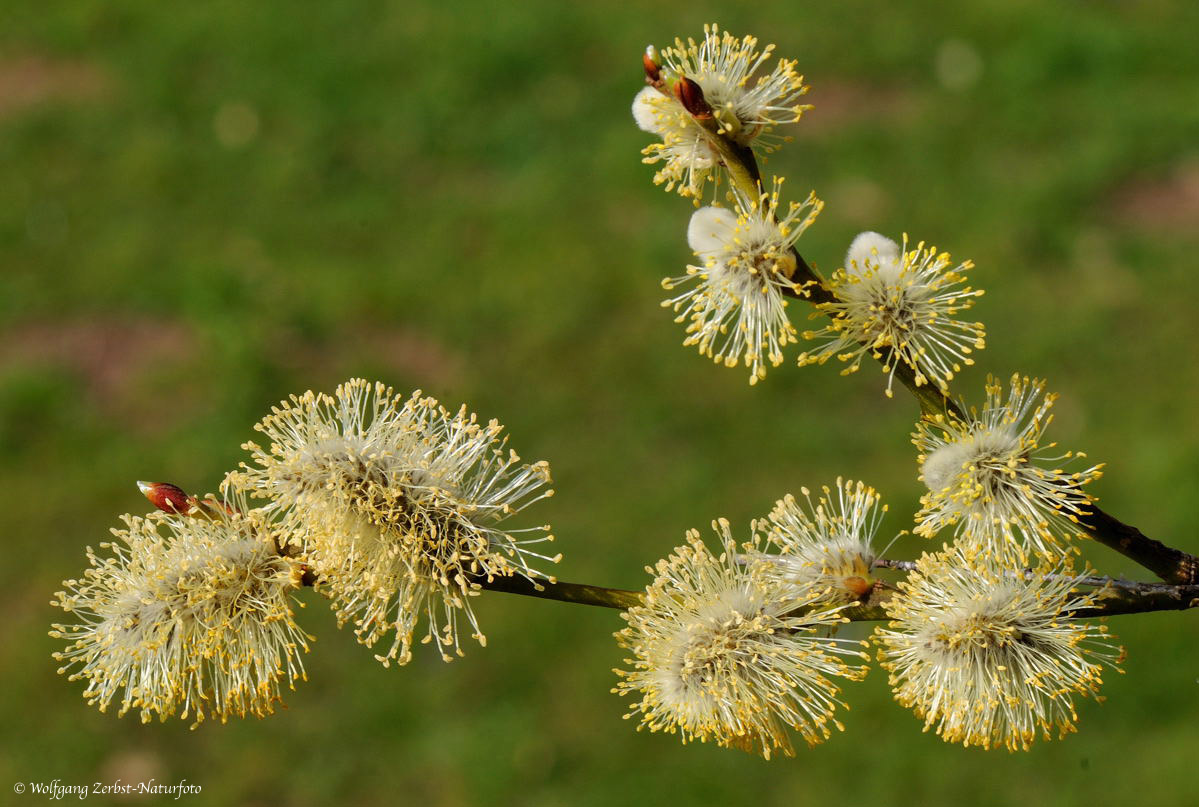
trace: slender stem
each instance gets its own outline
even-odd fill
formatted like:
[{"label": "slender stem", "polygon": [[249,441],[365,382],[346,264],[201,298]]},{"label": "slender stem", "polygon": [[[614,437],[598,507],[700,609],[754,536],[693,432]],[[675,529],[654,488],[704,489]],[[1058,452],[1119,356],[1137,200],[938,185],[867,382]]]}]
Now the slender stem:
[{"label": "slender stem", "polygon": [[[1073,610],[1069,614],[1071,618],[1088,618],[1166,610],[1185,610],[1199,606],[1199,585],[1191,584],[1176,585],[1123,580],[1099,576],[1082,576],[1077,578],[1078,584],[1096,588],[1092,606]],[[912,571],[918,569],[917,562],[879,558],[872,563],[873,567]],[[1026,577],[1033,577],[1036,573],[1029,568],[1021,573]]]},{"label": "slender stem", "polygon": [[[1129,585],[1112,585],[1097,592],[1093,596],[1092,605],[1067,612],[1065,616],[1072,619],[1099,618],[1118,615],[1171,610],[1184,610],[1199,607],[1199,585],[1175,585],[1155,583],[1140,583]],[[889,618],[882,603],[868,601],[860,605],[845,610],[841,613],[852,621],[884,621]]]},{"label": "slender stem", "polygon": [[1199,585],[1193,584],[1177,585],[1141,583],[1131,589],[1125,586],[1104,588],[1096,594],[1093,606],[1076,610],[1070,615],[1075,618],[1085,618],[1168,610],[1185,610],[1199,606]]},{"label": "slender stem", "polygon": [[[1083,577],[1078,582],[1099,588],[1092,605],[1069,613],[1069,618],[1089,618],[1167,610],[1185,610],[1199,606],[1199,584],[1177,585],[1124,581],[1101,577]],[[552,600],[622,610],[644,604],[644,592],[548,580],[533,581],[518,576],[473,579],[482,589]],[[840,613],[851,621],[883,621],[889,618],[883,605],[897,593],[887,586],[877,584],[864,600]],[[878,559],[872,564],[876,567],[912,571],[917,565],[912,561]],[[304,571],[303,586],[315,586],[318,581],[309,569]]]},{"label": "slender stem", "polygon": [[526,578],[514,575],[489,579],[477,578],[473,581],[486,590],[495,591],[573,603],[618,609],[625,609],[643,603],[645,595],[641,592],[557,581],[540,580],[532,581]]},{"label": "slender stem", "polygon": [[[1098,588],[1091,606],[1070,612],[1069,618],[1094,618],[1114,615],[1167,610],[1184,610],[1199,606],[1199,585],[1174,585],[1116,580],[1104,577],[1083,577],[1077,582]],[[644,604],[644,596],[642,592],[563,582],[533,581],[517,576],[475,580],[483,589],[546,599],[617,609],[623,609]],[[863,600],[840,613],[851,621],[883,621],[889,618],[884,607],[886,602],[897,593],[893,588],[877,584]],[[875,567],[912,570],[916,562],[880,559],[875,561]]]},{"label": "slender stem", "polygon": [[1084,526],[1095,540],[1127,557],[1155,574],[1166,582],[1182,584],[1199,584],[1199,558],[1148,537],[1135,527],[1122,522],[1093,505],[1089,505],[1089,511],[1078,516],[1080,525]]},{"label": "slender stem", "polygon": [[[543,579],[534,581],[518,575],[487,578],[480,576],[470,577],[468,582],[485,590],[508,593],[538,598],[623,610],[644,603],[643,592]],[[301,580],[301,586],[314,587],[319,584],[319,578],[305,566]]]},{"label": "slender stem", "polygon": [[[1097,576],[1041,575],[1030,567],[1018,572],[1013,570],[1010,574],[1014,576],[1020,575],[1023,579],[1069,577],[1079,584],[1099,588],[1114,588],[1136,593],[1159,592],[1178,589],[1168,584],[1132,581],[1102,576]],[[899,560],[878,558],[871,563],[874,568],[885,568],[906,571],[915,571],[919,569],[918,561]]]},{"label": "slender stem", "polygon": [[[1070,618],[1088,618],[1166,610],[1183,610],[1199,607],[1199,584],[1168,584],[1127,581],[1103,577],[1080,577],[1078,583],[1098,588],[1091,606],[1069,613]],[[516,575],[504,577],[475,578],[471,581],[486,590],[621,610],[644,604],[644,592],[558,581],[542,580],[534,581]],[[883,604],[897,592],[880,581],[860,603],[844,610],[842,614],[851,621],[877,621],[889,619]],[[872,563],[874,567],[910,571],[917,569],[916,562],[879,558]],[[311,587],[319,582],[313,571],[305,566],[302,575],[302,585]],[[1032,569],[1023,573],[1032,576]]]},{"label": "slender stem", "polygon": [[730,181],[748,199],[757,199],[761,192],[761,179],[758,165],[751,149],[737,144],[720,134],[718,121],[710,117],[705,119],[696,118],[696,122],[703,128],[708,137],[708,141],[719,153],[722,161],[728,172]]}]

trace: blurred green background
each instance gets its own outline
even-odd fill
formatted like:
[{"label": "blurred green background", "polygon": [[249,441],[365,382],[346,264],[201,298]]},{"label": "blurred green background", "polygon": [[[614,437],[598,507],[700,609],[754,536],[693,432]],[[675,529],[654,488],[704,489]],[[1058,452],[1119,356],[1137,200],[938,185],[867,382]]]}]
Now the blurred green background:
[{"label": "blurred green background", "polygon": [[[977,403],[986,372],[1044,375],[1061,395],[1053,437],[1110,464],[1095,489],[1110,512],[1180,547],[1199,552],[1195,530],[1199,377],[1194,348],[1199,230],[1199,5],[1185,2],[755,3],[738,10],[700,1],[680,10],[615,3],[189,3],[5,0],[0,22],[0,532],[7,554],[0,626],[0,803],[29,804],[42,797],[10,795],[15,781],[188,781],[204,788],[186,803],[281,805],[905,804],[1050,805],[1193,801],[1199,700],[1199,625],[1194,614],[1156,614],[1111,621],[1129,650],[1126,676],[1109,675],[1106,704],[1082,703],[1080,734],[1017,755],[946,746],[892,701],[880,671],[848,689],[847,731],[821,747],[768,763],[743,754],[634,731],[611,687],[623,654],[610,637],[623,623],[614,612],[486,593],[475,605],[491,642],[448,666],[426,651],[405,668],[382,669],[309,591],[303,624],[319,638],[307,661],[310,678],[271,719],[189,729],[98,714],[54,668],[50,598],[124,511],[145,512],[134,479],[165,479],[203,493],[240,460],[252,424],[279,398],[363,374],[501,419],[524,457],[550,459],[559,495],[528,514],[560,535],[561,578],[640,589],[647,565],[718,515],[744,527],[786,492],[846,475],[878,486],[890,501],[889,534],[909,526],[920,491],[908,436],[916,407],[902,391],[888,401],[879,372],[781,366],[751,390],[743,369],[723,370],[680,345],[682,331],[660,307],[659,278],[682,272],[689,204],[652,187],[629,112],[645,44],[698,33],[706,20],[774,42],[806,72],[815,107],[765,169],[785,176],[796,199],[814,187],[828,207],[799,245],[827,273],[859,229],[911,234],[973,261],[991,346],[956,388]],[[1138,574],[1110,552],[1087,553],[1108,574]]]}]

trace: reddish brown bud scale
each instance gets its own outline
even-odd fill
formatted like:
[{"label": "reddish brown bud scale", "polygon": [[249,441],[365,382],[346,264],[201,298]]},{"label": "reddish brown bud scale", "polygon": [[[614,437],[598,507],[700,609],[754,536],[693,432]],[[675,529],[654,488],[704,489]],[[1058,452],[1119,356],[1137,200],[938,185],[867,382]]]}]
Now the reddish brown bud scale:
[{"label": "reddish brown bud scale", "polygon": [[660,67],[651,57],[648,52],[643,55],[643,64],[647,79],[651,84],[655,84],[659,82],[661,78],[661,72]]},{"label": "reddish brown bud scale", "polygon": [[138,487],[148,500],[158,509],[168,513],[186,514],[196,501],[178,486],[168,483],[151,483],[138,481]]},{"label": "reddish brown bud scale", "polygon": [[674,90],[676,96],[684,108],[692,115],[696,117],[710,117],[712,113],[711,108],[706,101],[702,89],[699,84],[683,75],[675,85]]}]

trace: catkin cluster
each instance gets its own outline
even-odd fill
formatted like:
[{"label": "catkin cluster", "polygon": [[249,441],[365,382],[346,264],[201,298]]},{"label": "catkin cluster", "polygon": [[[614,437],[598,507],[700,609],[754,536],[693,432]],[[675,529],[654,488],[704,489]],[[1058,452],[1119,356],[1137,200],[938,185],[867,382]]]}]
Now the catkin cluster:
[{"label": "catkin cluster", "polygon": [[[983,323],[961,319],[983,292],[966,284],[972,265],[924,243],[864,231],[849,244],[843,264],[824,280],[802,259],[796,244],[824,206],[811,191],[802,202],[783,202],[781,177],[774,177],[768,190],[759,179],[755,158],[785,142],[776,129],[799,121],[806,107],[795,103],[807,89],[792,60],[768,66],[771,50],[710,25],[701,39],[645,52],[646,85],[633,100],[637,126],[661,139],[645,149],[646,162],[659,166],[654,181],[699,203],[687,227],[687,242],[698,260],[662,284],[675,295],[662,302],[686,328],[685,344],[729,368],[744,364],[754,385],[802,339],[810,344],[798,353],[798,366],[840,361],[847,375],[874,359],[886,375],[885,395],[892,396],[895,378],[943,403],[916,425],[919,477],[927,488],[913,527],[918,536],[950,539],[941,550],[921,556],[907,580],[893,587],[871,577],[877,556],[869,543],[878,526],[877,493],[839,483],[815,503],[788,496],[760,523],[774,552],[725,550],[726,568],[698,549],[695,536],[659,566],[644,607],[632,609],[619,639],[636,653],[618,691],[642,693],[635,710],[646,727],[762,751],[791,748],[767,727],[793,726],[810,742],[827,736],[822,719],[840,702],[796,683],[791,672],[806,656],[798,647],[751,653],[754,663],[740,668],[743,639],[703,642],[721,648],[722,666],[685,664],[694,639],[726,624],[775,638],[779,630],[764,614],[832,618],[850,604],[881,601],[892,624],[873,636],[898,701],[911,708],[948,742],[1025,749],[1035,737],[1070,731],[1076,719],[1073,697],[1096,693],[1104,666],[1114,666],[1121,652],[1110,644],[1106,628],[1068,618],[1091,602],[1070,559],[1091,499],[1083,490],[1101,471],[1043,439],[1054,400],[1041,381],[1014,375],[1007,386],[990,377],[981,410],[952,404],[949,384],[986,344]],[[790,303],[809,301],[820,326],[801,331],[791,321]],[[853,679],[864,670],[824,666],[818,674]],[[724,575],[679,575],[702,566]],[[784,645],[804,632],[788,628]]]},{"label": "catkin cluster", "polygon": [[169,485],[139,483],[160,511],[143,518],[128,516],[104,558],[88,550],[91,566],[80,580],[68,580],[54,603],[79,620],[54,627],[53,635],[71,643],[56,655],[72,678],[88,681],[84,696],[103,710],[116,698],[123,712],[137,707],[143,720],[174,715],[264,715],[280,698],[280,680],[290,685],[304,675],[298,653],[308,650],[308,638],[292,620],[296,590],[307,581],[328,598],[341,624],[350,623],[363,645],[384,645],[379,661],[407,663],[414,641],[434,644],[445,661],[462,654],[460,633],[464,628],[482,645],[486,640],[471,605],[482,584],[500,577],[547,579],[533,566],[559,560],[536,551],[553,537],[545,526],[506,528],[505,520],[552,493],[547,462],[525,463],[509,448],[497,421],[482,422],[464,408],[452,413],[418,391],[406,398],[383,385],[354,378],[329,395],[309,392],[282,402],[256,426],[268,444],[246,443],[251,459],[225,478],[221,496],[198,500]]},{"label": "catkin cluster", "polygon": [[[266,715],[304,674],[301,658],[312,639],[294,621],[299,589],[313,586],[383,664],[406,664],[418,644],[432,644],[446,662],[463,654],[464,635],[486,644],[474,600],[487,587],[581,600],[580,589],[610,592],[591,604],[628,605],[617,641],[629,653],[614,692],[633,698],[627,715],[643,729],[763,754],[793,754],[792,732],[813,746],[842,728],[843,686],[866,675],[872,645],[897,699],[948,742],[1013,749],[1074,730],[1077,698],[1097,695],[1103,670],[1116,667],[1121,655],[1104,626],[1074,618],[1095,603],[1087,572],[1072,561],[1100,468],[1045,440],[1055,398],[1038,379],[989,377],[981,409],[951,401],[949,384],[985,345],[984,325],[960,318],[983,293],[965,282],[972,265],[922,242],[864,231],[849,244],[843,265],[822,279],[803,260],[796,244],[824,207],[814,192],[786,202],[781,177],[762,184],[755,159],[787,142],[780,129],[801,120],[807,88],[794,62],[711,25],[702,36],[644,56],[647,85],[632,102],[635,123],[657,139],[643,151],[657,183],[694,201],[685,237],[697,260],[662,285],[672,293],[663,303],[685,327],[684,344],[728,367],[744,365],[756,384],[803,340],[798,366],[838,361],[849,374],[869,359],[881,365],[890,397],[897,378],[926,404],[913,436],[924,494],[911,531],[943,544],[906,565],[885,560],[878,539],[887,509],[873,487],[851,479],[785,496],[739,540],[727,520],[713,521],[714,545],[692,530],[671,554],[646,570],[653,579],[643,594],[561,584],[538,569],[562,556],[548,554],[549,526],[510,527],[509,519],[552,494],[547,462],[522,463],[497,423],[362,379],[284,400],[256,425],[262,440],[243,445],[250,458],[223,480],[220,495],[197,499],[170,485],[139,483],[158,511],[126,522],[53,601],[72,618],[51,632],[68,644],[55,655],[91,704],[151,718]],[[884,609],[887,620],[867,643],[836,637],[837,628],[867,608]],[[809,302],[818,325],[801,332],[791,321],[791,304]],[[907,570],[906,580],[887,581],[878,569]]]}]

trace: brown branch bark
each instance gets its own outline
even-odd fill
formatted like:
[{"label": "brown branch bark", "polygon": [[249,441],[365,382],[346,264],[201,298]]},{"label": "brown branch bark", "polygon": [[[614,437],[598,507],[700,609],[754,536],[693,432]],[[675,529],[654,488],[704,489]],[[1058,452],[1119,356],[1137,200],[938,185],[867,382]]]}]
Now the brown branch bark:
[{"label": "brown branch bark", "polygon": [[[1185,610],[1199,606],[1199,585],[1178,585],[1121,581],[1108,578],[1094,577],[1081,579],[1082,584],[1098,587],[1093,606],[1068,613],[1068,618],[1094,618],[1125,614],[1170,610]],[[540,581],[536,584],[524,578],[514,576],[475,581],[484,589],[573,603],[621,609],[643,604],[645,595],[641,592],[562,582]],[[860,603],[843,610],[842,614],[851,621],[884,621],[888,619],[884,605],[897,592],[892,588],[877,584]],[[909,561],[885,561],[876,565],[885,567],[910,570],[915,564]]]},{"label": "brown branch bark", "polygon": [[489,579],[477,578],[473,581],[485,590],[502,592],[572,603],[619,609],[623,609],[642,604],[645,595],[641,592],[565,582],[541,580],[535,582],[519,576],[508,576]]}]

